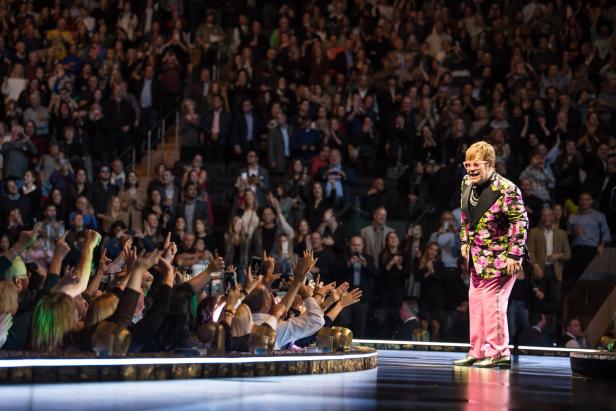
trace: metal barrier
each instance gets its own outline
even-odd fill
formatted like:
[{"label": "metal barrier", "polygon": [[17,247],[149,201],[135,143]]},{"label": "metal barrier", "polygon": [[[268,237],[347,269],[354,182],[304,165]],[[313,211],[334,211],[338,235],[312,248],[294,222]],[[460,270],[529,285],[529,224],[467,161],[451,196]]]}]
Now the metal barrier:
[{"label": "metal barrier", "polygon": [[[152,127],[146,133],[146,170],[148,182],[151,176],[152,148],[158,144],[162,155],[166,136],[169,129],[175,126],[175,150],[179,150],[179,131],[180,109],[176,108],[167,113]],[[136,155],[137,149],[134,145],[121,153],[118,157],[125,165],[130,164],[128,169],[135,170],[137,160]]]}]

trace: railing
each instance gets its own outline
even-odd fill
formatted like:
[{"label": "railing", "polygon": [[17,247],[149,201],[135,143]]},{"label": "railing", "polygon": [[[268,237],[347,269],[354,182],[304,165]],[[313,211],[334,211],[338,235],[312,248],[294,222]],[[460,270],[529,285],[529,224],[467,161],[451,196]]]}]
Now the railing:
[{"label": "railing", "polygon": [[[152,127],[146,132],[146,151],[145,155],[147,179],[149,180],[151,176],[152,154],[152,147],[159,147],[161,154],[164,149],[165,138],[170,127],[175,127],[175,150],[177,151],[179,147],[179,130],[180,110],[176,108],[167,113]],[[130,164],[129,170],[135,170],[137,160],[136,155],[137,149],[134,145],[121,153],[118,157],[125,165]]]}]

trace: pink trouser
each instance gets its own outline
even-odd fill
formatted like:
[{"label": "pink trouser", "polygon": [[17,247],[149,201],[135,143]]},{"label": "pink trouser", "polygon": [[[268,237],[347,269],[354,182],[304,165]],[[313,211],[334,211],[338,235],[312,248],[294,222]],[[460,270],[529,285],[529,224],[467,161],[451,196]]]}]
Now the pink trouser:
[{"label": "pink trouser", "polygon": [[508,347],[509,339],[507,317],[508,300],[517,276],[504,276],[488,280],[478,278],[471,263],[471,278],[469,292],[470,346],[469,355],[478,359],[489,357],[497,358],[511,355]]}]

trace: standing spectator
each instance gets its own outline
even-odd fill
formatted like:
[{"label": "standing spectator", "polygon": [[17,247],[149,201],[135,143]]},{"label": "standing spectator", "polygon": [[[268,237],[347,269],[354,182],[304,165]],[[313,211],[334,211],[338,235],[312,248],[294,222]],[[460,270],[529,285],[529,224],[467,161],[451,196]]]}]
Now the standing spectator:
[{"label": "standing spectator", "polygon": [[393,309],[400,307],[406,294],[406,284],[410,271],[410,257],[404,252],[397,233],[392,231],[386,235],[384,248],[379,255],[379,272],[378,283],[380,290],[381,304],[388,309]]},{"label": "standing spectator", "polygon": [[234,155],[236,158],[241,156],[251,150],[259,149],[260,123],[259,118],[253,110],[253,105],[250,98],[244,98],[241,103],[241,112],[235,114],[236,120],[234,123],[232,139],[232,146]]},{"label": "standing spectator", "polygon": [[231,115],[224,109],[222,96],[217,94],[212,97],[212,108],[203,117],[202,124],[202,128],[205,135],[205,145],[206,157],[208,161],[215,161],[220,162],[225,160],[225,148],[229,138],[231,129]]},{"label": "standing spectator", "polygon": [[441,223],[439,229],[432,233],[428,241],[438,243],[441,253],[441,260],[445,268],[445,269],[455,271],[457,270],[460,247],[458,234],[455,225],[454,225],[452,213],[448,211],[444,211],[441,215]]},{"label": "standing spectator", "polygon": [[294,232],[291,226],[289,225],[281,212],[278,202],[270,195],[270,202],[272,206],[264,207],[262,211],[262,224],[253,231],[252,235],[250,249],[251,255],[261,256],[265,250],[270,255],[274,249],[275,241],[280,235],[285,234],[291,241],[294,237]]},{"label": "standing spectator", "polygon": [[544,159],[542,158],[540,154],[534,154],[531,158],[529,166],[521,173],[520,178],[529,178],[532,182],[532,193],[544,202],[549,202],[551,198],[550,191],[554,184],[554,179],[550,174],[546,172]]},{"label": "standing spectator", "polygon": [[200,136],[200,131],[201,117],[195,110],[195,105],[194,101],[185,98],[182,104],[182,116],[180,121],[181,147],[180,160],[186,163],[192,160],[192,159],[196,154],[200,154],[202,150],[202,144]]},{"label": "standing spectator", "polygon": [[527,244],[529,255],[534,267],[534,273],[544,280],[547,284],[548,292],[547,299],[554,301],[561,302],[561,286],[563,279],[563,271],[564,263],[571,258],[571,251],[566,231],[559,228],[554,225],[554,214],[551,208],[545,208],[541,210],[541,222],[539,226],[532,229],[529,233]]},{"label": "standing spectator", "polygon": [[119,191],[118,187],[114,185],[110,182],[111,172],[109,166],[102,166],[99,170],[97,181],[92,185],[92,205],[97,215],[103,215],[107,210],[108,204],[112,196],[117,196]]},{"label": "standing spectator", "polygon": [[372,300],[377,272],[374,264],[374,260],[371,256],[364,253],[364,244],[362,238],[358,236],[355,236],[350,239],[350,244],[348,253],[342,257],[338,273],[339,277],[336,282],[348,282],[352,288],[361,288],[362,292],[362,300],[359,304],[355,304],[352,309],[344,314],[341,318],[341,322],[352,329],[354,334],[361,338],[366,337],[368,314],[369,308]]},{"label": "standing spectator", "polygon": [[133,107],[128,101],[124,99],[123,92],[123,88],[121,84],[117,84],[113,86],[112,97],[106,101],[103,107],[106,128],[108,131],[110,139],[110,144],[112,151],[112,156],[116,157],[119,152],[118,148],[123,147],[132,146],[134,142],[131,135],[129,133],[135,121],[136,117]]},{"label": "standing spectator", "polygon": [[26,134],[23,133],[23,128],[18,125],[13,125],[11,132],[11,140],[2,145],[1,151],[4,158],[3,163],[4,166],[3,175],[7,177],[12,177],[19,181],[22,179],[24,174],[28,167],[29,157],[37,155],[38,151],[33,143]]},{"label": "standing spectator", "polygon": [[291,160],[292,148],[291,136],[294,136],[294,130],[287,122],[287,116],[283,113],[279,113],[275,121],[275,126],[270,129],[268,139],[268,161],[272,173],[281,174],[285,173],[287,170]]},{"label": "standing spectator", "polygon": [[[386,225],[387,219],[387,211],[385,207],[378,207],[373,214],[372,224],[361,229],[361,236],[364,246],[364,253],[368,255],[374,259],[379,257],[381,252],[386,247],[386,238],[390,232],[394,231],[393,228]],[[380,267],[375,260],[376,268]]]},{"label": "standing spectator", "polygon": [[583,191],[579,197],[579,206],[577,212],[569,216],[567,224],[567,230],[572,239],[571,246],[572,258],[566,270],[564,282],[563,286],[565,291],[569,291],[588,266],[595,256],[603,253],[605,245],[611,240],[609,228],[604,214],[592,208],[593,202],[593,198],[591,192]]}]

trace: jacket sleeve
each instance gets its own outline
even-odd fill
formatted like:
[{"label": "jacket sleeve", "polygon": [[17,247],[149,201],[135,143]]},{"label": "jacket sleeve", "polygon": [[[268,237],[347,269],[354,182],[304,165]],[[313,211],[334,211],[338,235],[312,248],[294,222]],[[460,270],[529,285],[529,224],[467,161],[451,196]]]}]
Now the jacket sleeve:
[{"label": "jacket sleeve", "polygon": [[509,222],[508,236],[509,240],[508,249],[508,258],[517,260],[521,260],[524,254],[524,250],[526,243],[528,224],[528,219],[522,196],[520,190],[515,185],[511,184],[505,190],[503,202],[503,210]]},{"label": "jacket sleeve", "polygon": [[280,348],[299,339],[309,336],[317,332],[325,324],[324,315],[319,305],[312,296],[303,300],[307,310],[298,317],[291,318],[287,321],[279,322],[276,331],[276,347]]},{"label": "jacket sleeve", "polygon": [[156,334],[169,310],[172,294],[172,288],[167,285],[162,285],[155,299],[154,304],[142,320],[130,328],[132,339],[130,350],[132,352],[140,351],[143,346]]}]

